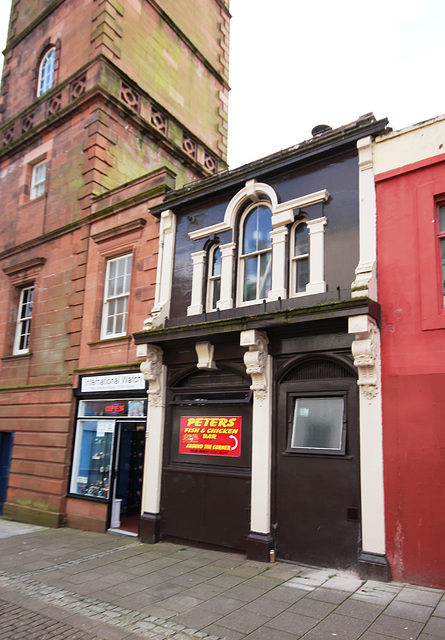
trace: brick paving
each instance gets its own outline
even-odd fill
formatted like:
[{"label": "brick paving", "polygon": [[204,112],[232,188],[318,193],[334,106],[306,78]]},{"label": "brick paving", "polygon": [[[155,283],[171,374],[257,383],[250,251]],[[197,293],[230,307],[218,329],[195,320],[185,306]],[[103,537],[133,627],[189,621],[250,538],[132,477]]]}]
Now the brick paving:
[{"label": "brick paving", "polygon": [[269,565],[246,561],[242,555],[199,549],[167,543],[146,546],[131,538],[115,534],[98,534],[67,529],[22,528],[18,523],[15,528],[0,518],[0,639],[5,640],[184,640],[292,640],[298,638],[311,640],[445,640],[445,591],[397,583],[363,582],[355,575],[327,569],[316,569],[281,563]]}]

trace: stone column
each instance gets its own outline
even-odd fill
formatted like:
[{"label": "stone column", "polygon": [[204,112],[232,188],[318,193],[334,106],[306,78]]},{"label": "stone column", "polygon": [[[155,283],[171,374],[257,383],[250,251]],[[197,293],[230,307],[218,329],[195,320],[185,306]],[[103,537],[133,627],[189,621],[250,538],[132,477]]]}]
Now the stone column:
[{"label": "stone column", "polygon": [[143,542],[155,543],[160,539],[160,506],[161,484],[165,414],[166,380],[167,369],[163,362],[163,352],[159,347],[147,345],[146,360],[140,364],[140,368],[145,380],[149,381],[147,420],[144,468],[142,498],[142,511],[140,525],[140,537]]},{"label": "stone column", "polygon": [[376,322],[368,315],[349,317],[349,333],[354,334],[355,338],[352,344],[354,363],[358,370],[360,438],[361,509],[362,525],[362,550],[359,557],[359,570],[362,577],[383,580],[390,580],[389,566],[386,555],[384,499],[382,416],[380,369],[380,334]]},{"label": "stone column", "polygon": [[244,357],[247,372],[252,378],[251,390],[253,391],[251,488],[251,512],[250,531],[247,541],[247,559],[268,562],[273,545],[270,522],[271,518],[271,467],[272,445],[272,399],[271,394],[272,360],[267,351],[268,339],[265,333],[254,330],[242,331],[240,338],[240,345],[249,348]]},{"label": "stone column", "polygon": [[222,259],[221,264],[221,297],[217,304],[218,308],[221,310],[233,308],[233,286],[234,254],[236,246],[235,243],[229,243],[224,245],[220,245]]},{"label": "stone column", "polygon": [[205,251],[199,251],[191,254],[193,265],[192,283],[191,302],[187,309],[187,316],[201,314],[203,311],[203,293],[205,273],[206,253]]},{"label": "stone column", "polygon": [[309,276],[310,280],[306,287],[306,294],[324,293],[326,290],[326,283],[324,279],[324,228],[327,222],[326,216],[312,220],[306,221],[309,233]]}]

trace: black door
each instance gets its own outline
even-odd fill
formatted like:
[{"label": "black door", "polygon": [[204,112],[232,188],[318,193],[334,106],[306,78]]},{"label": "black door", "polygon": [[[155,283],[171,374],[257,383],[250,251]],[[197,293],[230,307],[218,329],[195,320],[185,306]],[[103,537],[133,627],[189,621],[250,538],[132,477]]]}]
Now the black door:
[{"label": "black door", "polygon": [[246,380],[237,374],[220,371],[193,375],[172,391],[172,399],[166,423],[165,449],[161,501],[161,529],[163,538],[183,540],[245,551],[250,521],[251,409],[251,393]]},{"label": "black door", "polygon": [[1,432],[0,435],[0,516],[3,512],[3,507],[6,500],[8,486],[10,465],[13,441],[13,432]]},{"label": "black door", "polygon": [[289,373],[280,384],[277,411],[275,513],[277,528],[277,554],[278,558],[314,565],[343,568],[356,566],[360,540],[360,484],[358,410],[358,390],[354,372],[346,366],[329,360],[305,361]]},{"label": "black door", "polygon": [[141,511],[141,506],[143,475],[144,456],[145,448],[145,423],[120,423],[118,426],[119,429],[117,451],[116,488],[115,498],[122,500],[121,505],[121,519],[124,526],[125,518],[131,516],[139,516]]}]

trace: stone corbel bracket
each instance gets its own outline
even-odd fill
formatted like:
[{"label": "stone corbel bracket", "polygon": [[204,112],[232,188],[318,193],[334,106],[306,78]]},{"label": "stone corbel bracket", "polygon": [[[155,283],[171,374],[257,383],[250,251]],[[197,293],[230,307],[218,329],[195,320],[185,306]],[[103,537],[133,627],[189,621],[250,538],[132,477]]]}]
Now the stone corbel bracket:
[{"label": "stone corbel bracket", "polygon": [[379,330],[375,321],[368,316],[357,316],[349,319],[349,333],[355,334],[355,338],[352,344],[352,353],[354,357],[354,364],[357,368],[359,378],[357,384],[359,385],[362,395],[369,400],[378,396],[380,383],[380,359],[379,336]]},{"label": "stone corbel bracket", "polygon": [[200,342],[195,344],[195,348],[198,358],[197,368],[201,370],[217,370],[217,367],[214,361],[214,346],[209,342]]},{"label": "stone corbel bracket", "polygon": [[242,331],[240,338],[240,345],[244,347],[249,347],[249,351],[244,354],[244,361],[246,368],[247,374],[251,376],[252,380],[252,384],[250,388],[254,393],[256,399],[261,402],[265,399],[268,393],[267,367],[266,367],[268,352],[268,339],[265,333],[255,330]]},{"label": "stone corbel bracket", "polygon": [[149,401],[152,405],[157,406],[161,405],[162,397],[161,379],[163,358],[163,352],[160,347],[152,346],[148,346],[147,348],[145,361],[141,363],[140,370],[145,380],[149,382],[149,388],[147,392]]}]

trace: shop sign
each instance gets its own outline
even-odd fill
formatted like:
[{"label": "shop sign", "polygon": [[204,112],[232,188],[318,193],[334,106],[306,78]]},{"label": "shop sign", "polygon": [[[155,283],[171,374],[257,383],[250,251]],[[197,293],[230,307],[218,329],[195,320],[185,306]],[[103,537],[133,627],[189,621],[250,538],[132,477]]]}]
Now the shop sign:
[{"label": "shop sign", "polygon": [[145,390],[146,383],[141,372],[134,372],[132,373],[123,373],[107,375],[83,377],[81,383],[81,392],[85,393],[90,392],[121,391],[126,390],[130,391],[141,390]]},{"label": "shop sign", "polygon": [[197,454],[236,457],[240,457],[241,453],[241,416],[232,417],[210,416],[205,417],[197,416],[192,417],[188,416],[182,416],[180,424],[180,436],[179,453],[188,454]]}]

